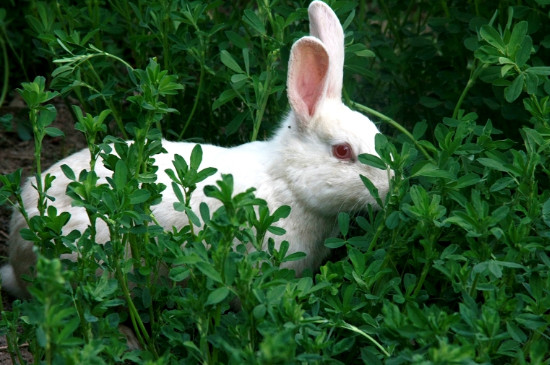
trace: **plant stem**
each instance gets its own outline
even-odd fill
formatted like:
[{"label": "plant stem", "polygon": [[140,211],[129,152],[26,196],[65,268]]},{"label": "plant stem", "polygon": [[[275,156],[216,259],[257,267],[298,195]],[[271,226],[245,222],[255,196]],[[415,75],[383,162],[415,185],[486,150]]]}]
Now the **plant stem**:
[{"label": "plant stem", "polygon": [[474,60],[474,66],[471,71],[469,79],[458,100],[453,112],[452,118],[455,119],[457,118],[462,104],[468,92],[473,86],[482,70],[486,68],[488,64],[477,65]]},{"label": "plant stem", "polygon": [[[106,98],[106,97],[102,95],[102,97],[109,109],[111,109],[113,116],[118,127],[120,131],[125,139],[128,139],[128,136],[124,127],[124,125],[121,118],[118,114],[114,104],[111,98]],[[95,70],[92,64],[88,61],[92,73],[96,79],[96,80],[100,86],[101,90],[102,88],[103,90],[104,84],[100,77]]]},{"label": "plant stem", "polygon": [[[265,111],[269,97],[269,90],[271,89],[272,73],[269,69],[266,77],[265,86],[262,95],[259,108],[256,113],[256,117],[254,123],[253,132],[251,137],[251,141],[256,141]],[[271,70],[271,64],[270,67]]]},{"label": "plant stem", "polygon": [[38,121],[38,113],[36,109],[32,108],[29,112],[29,118],[33,129],[34,139],[34,146],[35,148],[34,155],[36,166],[36,187],[39,197],[37,206],[40,216],[43,216],[45,211],[45,195],[43,191],[42,177],[41,168],[41,154],[42,140],[44,136],[44,131],[39,130]]},{"label": "plant stem", "polygon": [[424,265],[418,282],[412,294],[413,298],[416,298],[421,289],[429,271],[429,269],[431,265],[431,260],[427,259]]},{"label": "plant stem", "polygon": [[372,252],[374,247],[375,246],[378,239],[383,230],[384,230],[385,226],[384,224],[379,224],[377,230],[375,233],[367,250],[367,252]]},{"label": "plant stem", "polygon": [[401,49],[403,44],[401,32],[396,28],[394,20],[391,14],[391,12],[385,0],[381,0],[380,3],[388,23],[388,28],[393,36],[395,40],[395,41],[399,46]]},{"label": "plant stem", "polygon": [[441,0],[440,3],[442,8],[444,12],[446,17],[449,18],[450,18],[450,13],[449,9],[445,0]]},{"label": "plant stem", "polygon": [[192,25],[199,40],[200,48],[199,52],[192,52],[192,54],[195,53],[195,57],[200,65],[199,83],[192,108],[187,120],[182,130],[179,135],[179,139],[181,140],[187,129],[196,111],[204,83],[205,70],[207,47],[207,43],[204,38],[196,22],[192,19]]},{"label": "plant stem", "polygon": [[202,90],[204,82],[204,74],[205,68],[203,63],[201,63],[201,66],[199,78],[199,83],[195,97],[192,109],[182,130],[179,135],[179,139],[181,140],[187,129],[196,111]]},{"label": "plant stem", "polygon": [[474,297],[475,292],[477,285],[477,284],[479,277],[480,274],[476,272],[473,283],[470,289],[469,295],[472,297]]},{"label": "plant stem", "polygon": [[415,137],[407,130],[397,122],[391,118],[373,109],[367,107],[363,105],[356,102],[351,102],[352,106],[360,110],[365,113],[373,115],[392,126],[408,137],[429,161],[435,164],[435,161],[428,153],[423,147],[423,146],[419,144]]},{"label": "plant stem", "polygon": [[2,89],[0,93],[0,107],[2,106],[4,101],[7,94],[9,81],[9,66],[7,54],[7,48],[6,50],[4,39],[0,37],[0,50],[2,51],[4,63],[4,78],[2,86]]},{"label": "plant stem", "polygon": [[[27,73],[25,68],[25,64],[21,58],[7,35],[7,32],[5,27],[0,27],[0,31],[2,35],[0,38],[0,41],[4,41],[8,46],[12,53],[12,56],[14,56],[19,64],[20,69],[27,80],[30,79]],[[6,56],[5,68],[8,65],[7,60],[7,52],[5,52]]]},{"label": "plant stem", "polygon": [[[58,59],[52,61],[56,64],[70,64],[74,70],[84,63],[88,61],[90,68],[92,76],[93,75],[102,90],[104,86],[104,83],[95,70],[90,60],[95,57],[101,56],[113,59],[120,62],[130,70],[130,72],[134,69],[128,62],[110,53],[103,51],[90,43],[89,49],[95,53]],[[102,99],[104,100],[108,107],[112,111],[113,117],[124,138],[128,140],[128,136],[121,118],[111,99],[109,99],[102,95]],[[102,92],[96,91],[100,94]]]},{"label": "plant stem", "polygon": [[139,341],[143,346],[148,348],[154,355],[157,360],[158,358],[158,354],[153,344],[152,344],[146,328],[145,327],[140,317],[137,309],[134,304],[127,284],[126,275],[124,275],[120,266],[120,260],[116,259],[115,264],[116,275],[119,283],[121,287],[125,300],[128,306],[129,314],[136,335]]}]

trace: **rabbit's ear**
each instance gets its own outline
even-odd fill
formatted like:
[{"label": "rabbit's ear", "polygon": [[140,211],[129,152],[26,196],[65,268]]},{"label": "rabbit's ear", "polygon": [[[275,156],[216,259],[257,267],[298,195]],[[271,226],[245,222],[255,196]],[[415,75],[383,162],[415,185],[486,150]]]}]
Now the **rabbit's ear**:
[{"label": "rabbit's ear", "polygon": [[343,76],[344,56],[345,52],[344,47],[344,36],[343,29],[338,18],[334,12],[328,5],[321,1],[313,1],[310,5],[308,9],[310,24],[310,35],[319,38],[325,46],[329,56],[330,62],[329,73],[327,77],[327,97],[341,99]]},{"label": "rabbit's ear", "polygon": [[327,84],[327,77],[329,70],[329,56],[323,44],[317,39],[313,37],[307,36],[296,41],[292,47],[290,56],[287,83],[287,92],[289,101],[292,108],[300,121],[307,122],[315,113],[320,101],[325,97]]}]

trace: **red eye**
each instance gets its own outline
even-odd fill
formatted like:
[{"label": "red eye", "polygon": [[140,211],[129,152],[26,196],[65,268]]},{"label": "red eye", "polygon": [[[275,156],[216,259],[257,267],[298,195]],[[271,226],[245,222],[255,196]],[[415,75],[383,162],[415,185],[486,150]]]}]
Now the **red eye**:
[{"label": "red eye", "polygon": [[332,152],[333,156],[340,160],[349,161],[353,159],[354,158],[353,151],[352,147],[347,143],[341,143],[332,146]]}]

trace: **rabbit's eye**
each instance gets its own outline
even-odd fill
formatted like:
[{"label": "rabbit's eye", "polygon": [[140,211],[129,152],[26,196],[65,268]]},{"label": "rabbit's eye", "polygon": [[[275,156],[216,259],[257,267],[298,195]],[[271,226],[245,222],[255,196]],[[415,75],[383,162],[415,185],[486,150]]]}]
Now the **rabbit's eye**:
[{"label": "rabbit's eye", "polygon": [[347,143],[341,143],[332,146],[332,152],[333,156],[340,160],[349,161],[353,159],[354,158],[353,151],[352,147]]}]

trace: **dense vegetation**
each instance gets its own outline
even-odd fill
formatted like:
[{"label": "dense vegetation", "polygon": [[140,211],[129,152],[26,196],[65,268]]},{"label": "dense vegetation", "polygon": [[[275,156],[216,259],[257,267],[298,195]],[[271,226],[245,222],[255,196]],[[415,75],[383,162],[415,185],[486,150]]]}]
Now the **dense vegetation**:
[{"label": "dense vegetation", "polygon": [[[37,276],[30,300],[14,302],[12,310],[1,312],[0,333],[7,333],[10,353],[17,362],[20,344],[27,341],[37,363],[110,363],[119,362],[231,364],[254,363],[423,363],[550,363],[550,181],[550,3],[546,0],[524,1],[330,1],[346,31],[345,103],[377,120],[384,135],[377,138],[378,156],[361,156],[363,163],[395,170],[390,192],[377,211],[370,207],[357,216],[339,215],[340,236],[325,242],[335,253],[319,271],[298,278],[278,265],[296,258],[268,245],[261,251],[261,238],[273,223],[289,214],[285,207],[270,213],[251,191],[234,196],[230,176],[208,192],[224,203],[220,210],[192,212],[187,207],[195,183],[205,176],[198,148],[191,161],[178,161],[174,167],[174,186],[182,200],[175,208],[187,212],[195,225],[166,233],[147,215],[161,193],[150,159],[160,152],[159,137],[231,145],[267,137],[288,110],[285,91],[286,68],[291,42],[308,32],[306,1],[169,1],[119,0],[78,2],[48,1],[5,2],[0,9],[0,56],[4,62],[0,104],[17,91],[29,106],[29,119],[13,122],[10,115],[0,116],[4,129],[15,124],[21,138],[34,138],[39,162],[41,141],[60,132],[49,126],[57,112],[49,102],[57,95],[73,105],[76,127],[85,134],[94,159],[110,153],[107,143],[115,143],[118,154],[105,159],[113,174],[111,185],[96,186],[93,175],[64,170],[71,177],[75,204],[85,206],[91,218],[108,221],[112,242],[104,247],[94,243],[95,225],[85,232],[59,233],[69,217],[47,206],[47,188],[55,183],[38,168],[41,216],[30,219],[26,237],[38,246]],[[1,177],[0,202],[15,205],[20,197],[20,171]],[[143,349],[129,352],[116,327],[123,322],[134,328]],[[170,269],[170,283],[153,280],[160,261]],[[58,254],[73,251],[77,242],[82,260],[61,263]],[[246,255],[242,246],[232,247],[234,241],[255,243],[260,251]],[[136,261],[124,257],[125,247],[131,247]],[[377,197],[376,189],[366,179],[364,187]],[[122,141],[128,138],[138,141],[131,149]],[[241,310],[231,309],[238,298]],[[94,276],[100,266],[106,275]],[[187,280],[185,288],[173,284]]]}]

